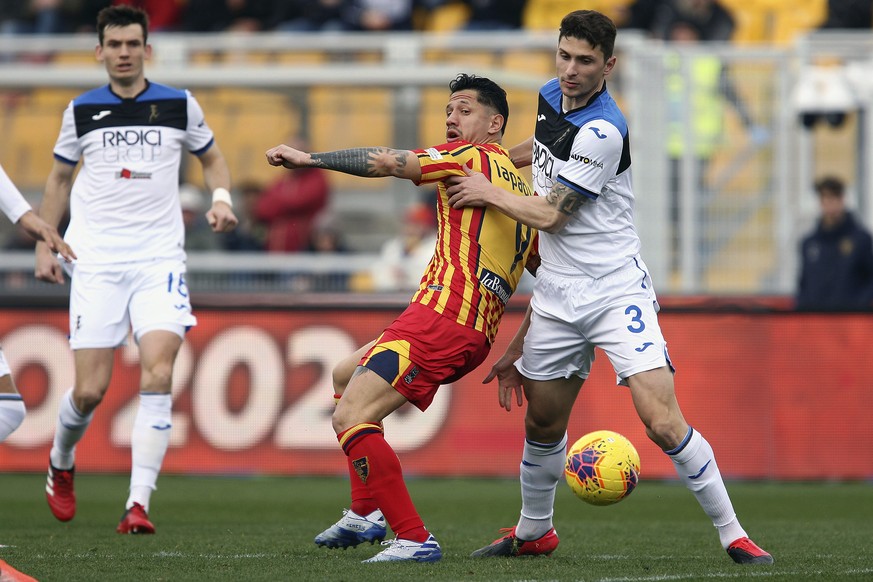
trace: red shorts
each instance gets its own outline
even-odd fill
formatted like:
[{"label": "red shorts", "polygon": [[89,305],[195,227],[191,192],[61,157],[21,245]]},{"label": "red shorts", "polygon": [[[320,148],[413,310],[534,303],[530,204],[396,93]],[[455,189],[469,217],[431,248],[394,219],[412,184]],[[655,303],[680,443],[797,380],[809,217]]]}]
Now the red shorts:
[{"label": "red shorts", "polygon": [[485,334],[444,317],[429,308],[413,303],[390,325],[384,330],[374,345],[361,359],[360,364],[382,377],[410,402],[423,411],[430,405],[440,385],[454,382],[478,367],[487,357],[491,347]]}]

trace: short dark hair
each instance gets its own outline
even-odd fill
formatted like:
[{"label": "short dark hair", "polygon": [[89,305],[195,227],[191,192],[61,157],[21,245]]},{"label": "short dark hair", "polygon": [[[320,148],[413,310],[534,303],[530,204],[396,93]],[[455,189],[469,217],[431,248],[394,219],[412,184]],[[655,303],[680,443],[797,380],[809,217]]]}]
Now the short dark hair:
[{"label": "short dark hair", "polygon": [[501,134],[504,133],[508,122],[509,110],[506,91],[495,82],[487,78],[461,73],[449,83],[451,93],[467,89],[471,89],[477,91],[477,101],[482,104],[492,108],[502,115],[504,119],[503,127],[501,129]]},{"label": "short dark hair", "polygon": [[616,27],[611,19],[602,13],[591,10],[578,10],[568,14],[562,19],[559,31],[559,43],[562,38],[573,38],[586,40],[595,48],[600,48],[606,61],[613,56],[615,40],[617,33]]},{"label": "short dark hair", "polygon": [[149,22],[149,18],[146,12],[140,9],[127,5],[117,5],[104,8],[98,13],[96,26],[100,45],[103,45],[105,28],[110,27],[124,27],[129,25],[138,24],[142,27],[143,33],[143,41],[146,42],[148,37]]},{"label": "short dark hair", "polygon": [[844,182],[840,179],[834,176],[825,176],[815,181],[814,187],[818,195],[821,195],[826,192],[832,193],[839,197],[844,196],[845,187]]}]

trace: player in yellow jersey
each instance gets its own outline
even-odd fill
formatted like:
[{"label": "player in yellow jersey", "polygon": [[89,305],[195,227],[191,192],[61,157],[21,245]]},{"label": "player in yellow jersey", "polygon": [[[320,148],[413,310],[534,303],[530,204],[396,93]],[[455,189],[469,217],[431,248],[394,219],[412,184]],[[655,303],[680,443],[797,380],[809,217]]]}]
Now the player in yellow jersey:
[{"label": "player in yellow jersey", "polygon": [[500,144],[509,114],[505,91],[490,79],[462,74],[449,83],[450,95],[446,108],[446,143],[418,150],[371,147],[312,154],[281,145],[266,151],[269,164],[288,168],[319,167],[363,177],[399,177],[421,184],[438,183],[438,235],[434,255],[408,308],[373,342],[356,353],[358,363],[331,419],[341,447],[347,456],[352,485],[352,507],[339,522],[315,538],[318,545],[344,548],[384,539],[386,520],[396,537],[387,548],[365,562],[402,561],[432,562],[441,559],[442,551],[434,536],[427,531],[409,496],[397,456],[384,437],[381,421],[408,401],[425,411],[440,385],[456,381],[479,366],[488,355],[507,301],[515,290],[531,253],[535,231],[490,208],[451,209],[443,179],[464,174],[465,167],[485,174],[491,182],[515,196],[529,196],[533,193]]}]

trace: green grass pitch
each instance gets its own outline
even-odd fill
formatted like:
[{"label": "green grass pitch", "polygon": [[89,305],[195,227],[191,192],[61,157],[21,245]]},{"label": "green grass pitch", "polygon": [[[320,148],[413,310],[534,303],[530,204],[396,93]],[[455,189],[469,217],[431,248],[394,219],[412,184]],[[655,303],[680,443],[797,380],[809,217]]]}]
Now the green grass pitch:
[{"label": "green grass pitch", "polygon": [[0,557],[43,582],[139,580],[158,581],[415,581],[419,580],[546,581],[613,581],[618,582],[724,580],[873,580],[873,484],[728,483],[736,511],[752,537],[775,556],[775,566],[736,566],[721,548],[714,530],[688,491],[677,483],[643,481],[631,497],[615,506],[593,507],[576,500],[564,484],[559,485],[555,524],[562,543],[551,557],[473,560],[468,553],[497,537],[499,528],[515,524],[519,507],[518,484],[512,480],[410,479],[410,491],[427,525],[443,546],[444,560],[434,564],[360,564],[380,549],[369,544],[345,551],[317,548],[312,537],[336,520],[348,504],[347,483],[341,478],[243,477],[237,478],[162,476],[152,500],[152,517],[158,530],[155,536],[122,536],[113,532],[126,500],[127,476],[82,474],[77,476],[78,515],[71,523],[59,523],[51,516],[44,499],[44,476],[29,474],[0,474]]}]

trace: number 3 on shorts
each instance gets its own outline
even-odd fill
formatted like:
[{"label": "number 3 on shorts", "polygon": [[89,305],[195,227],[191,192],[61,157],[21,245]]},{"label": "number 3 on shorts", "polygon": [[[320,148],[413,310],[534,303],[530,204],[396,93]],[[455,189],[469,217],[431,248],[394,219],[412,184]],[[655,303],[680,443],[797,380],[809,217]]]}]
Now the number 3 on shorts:
[{"label": "number 3 on shorts", "polygon": [[631,324],[626,327],[632,333],[640,333],[646,328],[645,324],[642,320],[642,311],[637,305],[630,305],[625,309],[625,314],[631,316]]}]

